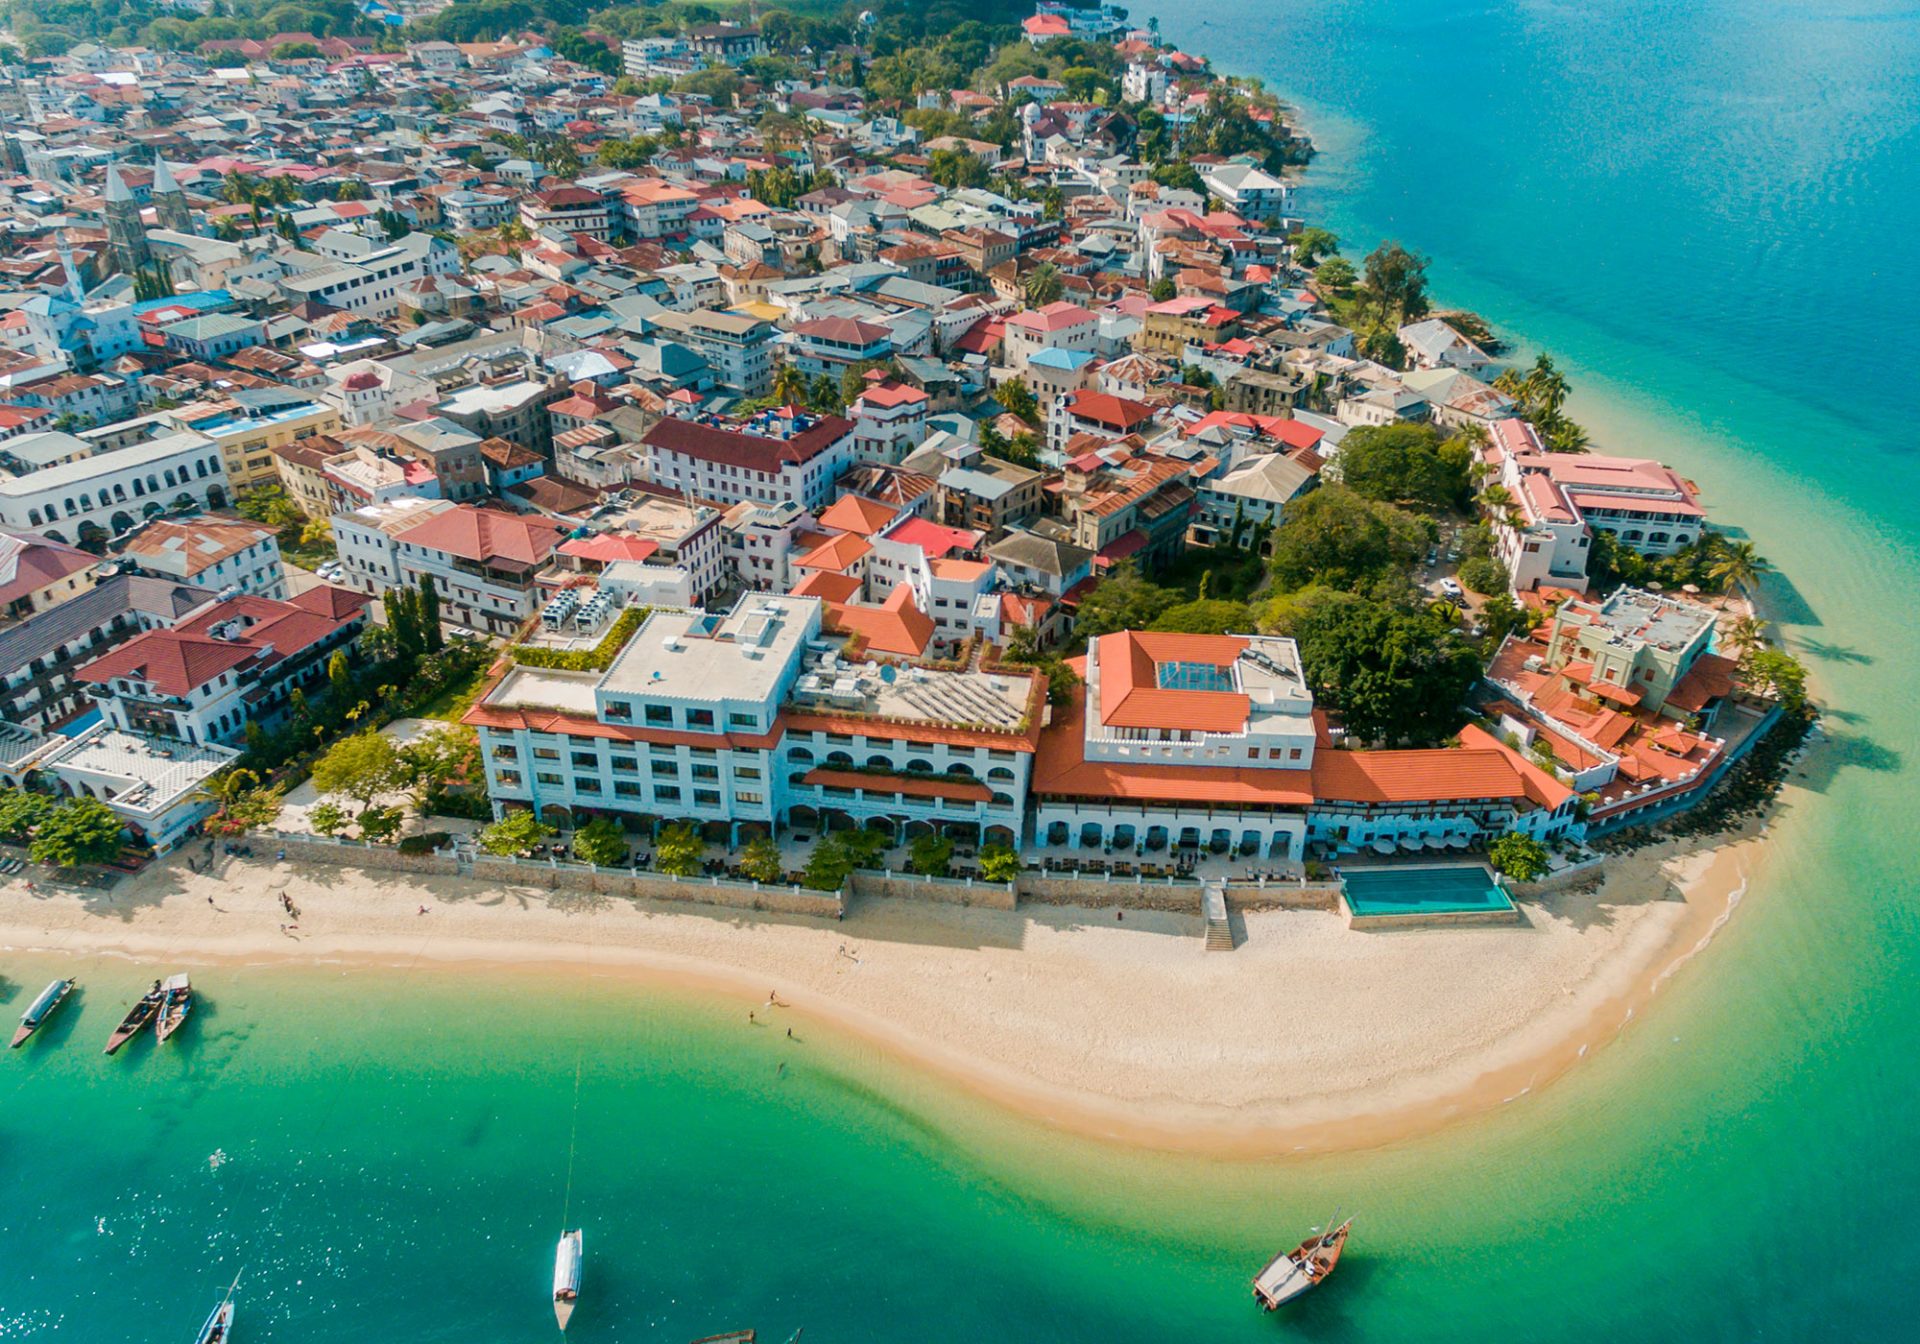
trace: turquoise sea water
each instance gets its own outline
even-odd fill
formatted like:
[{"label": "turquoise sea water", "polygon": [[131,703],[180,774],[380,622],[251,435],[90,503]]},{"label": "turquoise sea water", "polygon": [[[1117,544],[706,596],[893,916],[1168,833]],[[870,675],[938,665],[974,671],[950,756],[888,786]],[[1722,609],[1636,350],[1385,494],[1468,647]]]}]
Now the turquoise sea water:
[{"label": "turquoise sea water", "polygon": [[[206,970],[210,1009],[164,1054],[142,1043],[109,1062],[97,1045],[143,972],[111,962],[78,964],[86,990],[35,1046],[0,1061],[0,1340],[184,1341],[242,1262],[249,1265],[237,1342],[547,1338],[550,1247],[565,1215],[588,1228],[588,1288],[575,1339],[676,1341],[748,1324],[770,1339],[843,1340],[1903,1340],[1916,1336],[1920,986],[1916,985],[1913,593],[1920,566],[1912,369],[1920,352],[1920,10],[1873,4],[1453,4],[1444,0],[1135,6],[1178,38],[1299,97],[1325,150],[1309,201],[1360,248],[1389,234],[1432,254],[1441,291],[1561,355],[1581,388],[1574,408],[1618,447],[1663,455],[1697,478],[1720,520],[1749,531],[1788,576],[1769,593],[1833,702],[1832,745],[1781,821],[1774,855],[1730,927],[1626,1036],[1544,1093],[1421,1142],[1334,1159],[1231,1165],[1115,1152],[1002,1116],[851,1044],[748,1031],[737,1004],[638,993],[612,981],[475,983],[423,974]],[[1259,1260],[1339,1202],[1362,1216],[1339,1280],[1282,1317],[1262,1317],[1244,1296]],[[55,963],[0,958],[15,1013]],[[578,1158],[565,1207],[578,1069]]]}]

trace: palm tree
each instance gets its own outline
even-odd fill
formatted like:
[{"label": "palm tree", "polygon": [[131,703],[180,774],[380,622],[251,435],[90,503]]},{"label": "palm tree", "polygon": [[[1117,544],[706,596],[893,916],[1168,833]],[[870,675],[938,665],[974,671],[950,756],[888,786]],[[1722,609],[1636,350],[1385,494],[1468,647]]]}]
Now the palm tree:
[{"label": "palm tree", "polygon": [[1484,489],[1479,497],[1479,503],[1490,513],[1504,520],[1509,517],[1515,505],[1515,501],[1511,493],[1505,485],[1497,482]]},{"label": "palm tree", "polygon": [[1587,451],[1589,441],[1587,433],[1583,427],[1556,411],[1551,417],[1543,417],[1539,426],[1542,430],[1544,446],[1552,453],[1583,453]]},{"label": "palm tree", "polygon": [[1770,622],[1755,616],[1747,615],[1735,619],[1727,628],[1727,643],[1743,656],[1764,647]]},{"label": "palm tree", "polygon": [[1528,372],[1523,381],[1529,406],[1543,419],[1552,419],[1556,417],[1570,390],[1567,381],[1557,368],[1551,356],[1543,353],[1538,356],[1532,369]]},{"label": "palm tree", "polygon": [[1761,576],[1772,567],[1759,553],[1751,541],[1727,541],[1722,540],[1719,559],[1709,568],[1709,576],[1731,589],[1750,591],[1758,582]]},{"label": "palm tree", "polygon": [[772,389],[775,401],[779,406],[804,405],[806,400],[806,378],[793,364],[783,364],[774,380]]},{"label": "palm tree", "polygon": [[217,803],[218,807],[213,821],[216,829],[229,829],[237,806],[246,795],[260,784],[260,777],[254,772],[244,768],[233,768],[211,776],[201,785],[201,795]]},{"label": "palm tree", "polygon": [[1060,299],[1064,289],[1062,278],[1058,267],[1049,262],[1037,266],[1024,280],[1024,292],[1029,307],[1042,308]]},{"label": "palm tree", "polygon": [[1462,613],[1460,606],[1450,600],[1440,599],[1430,603],[1427,609],[1429,613],[1441,618],[1450,626],[1458,623]]},{"label": "palm tree", "polygon": [[255,186],[251,178],[235,169],[224,176],[222,188],[222,197],[230,203],[241,204],[253,202],[255,195]]}]

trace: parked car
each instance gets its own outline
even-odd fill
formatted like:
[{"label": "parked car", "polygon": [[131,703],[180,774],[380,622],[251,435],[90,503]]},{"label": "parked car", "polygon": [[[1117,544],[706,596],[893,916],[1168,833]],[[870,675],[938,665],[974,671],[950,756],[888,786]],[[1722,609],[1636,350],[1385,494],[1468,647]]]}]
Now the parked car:
[{"label": "parked car", "polygon": [[1460,583],[1451,576],[1442,580],[1440,584],[1440,590],[1448,599],[1459,600],[1464,596],[1464,591]]},{"label": "parked car", "polygon": [[451,636],[457,639],[476,639],[480,638],[477,632],[469,628],[463,627],[452,627],[449,632]]}]

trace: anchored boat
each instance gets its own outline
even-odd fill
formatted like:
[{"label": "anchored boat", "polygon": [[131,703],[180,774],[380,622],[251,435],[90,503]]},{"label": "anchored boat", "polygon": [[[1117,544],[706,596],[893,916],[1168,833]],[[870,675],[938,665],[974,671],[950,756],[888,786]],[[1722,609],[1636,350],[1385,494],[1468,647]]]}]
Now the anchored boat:
[{"label": "anchored boat", "polygon": [[73,978],[55,979],[33,1001],[22,1015],[20,1023],[12,1039],[10,1048],[16,1048],[23,1044],[64,1001],[75,987],[76,982]]},{"label": "anchored boat", "polygon": [[226,1344],[229,1338],[235,1314],[232,1298],[239,1281],[238,1274],[225,1296],[208,1318],[196,1340],[196,1344]]},{"label": "anchored boat", "polygon": [[583,1234],[580,1228],[563,1233],[557,1246],[553,1286],[553,1303],[558,1324],[562,1332],[566,1329],[578,1298],[581,1282],[583,1247]]},{"label": "anchored boat", "polygon": [[156,1037],[159,1042],[164,1042],[182,1026],[192,1009],[193,997],[188,974],[182,973],[168,978],[162,985],[163,996],[155,1022]]},{"label": "anchored boat", "polygon": [[1347,1240],[1353,1219],[1350,1217],[1325,1231],[1316,1232],[1292,1250],[1275,1257],[1253,1280],[1253,1296],[1267,1310],[1272,1310],[1307,1293],[1324,1281],[1335,1269]]},{"label": "anchored boat", "polygon": [[104,1053],[110,1056],[147,1025],[159,1012],[165,993],[162,982],[156,980],[150,989],[132,1006],[108,1039]]}]

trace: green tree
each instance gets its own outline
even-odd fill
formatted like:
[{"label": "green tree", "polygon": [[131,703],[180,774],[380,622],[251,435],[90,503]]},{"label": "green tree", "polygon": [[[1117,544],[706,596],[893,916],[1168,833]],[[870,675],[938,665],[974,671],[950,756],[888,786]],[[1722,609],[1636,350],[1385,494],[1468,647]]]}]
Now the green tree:
[{"label": "green tree", "polygon": [[757,837],[744,846],[739,856],[739,866],[744,875],[751,880],[766,883],[782,882],[785,873],[782,855],[776,843],[768,837]]},{"label": "green tree", "polygon": [[1324,301],[1344,296],[1350,292],[1357,281],[1359,275],[1351,263],[1342,258],[1335,256],[1323,261],[1313,272],[1313,286]]},{"label": "green tree", "polygon": [[243,517],[280,532],[306,523],[306,514],[288,497],[282,486],[270,485],[239,492],[234,499],[234,509]]},{"label": "green tree", "polygon": [[626,858],[628,851],[627,839],[620,824],[608,817],[599,817],[576,830],[572,845],[573,852],[576,857],[590,864],[603,867],[617,865]]},{"label": "green tree", "polygon": [[1488,859],[1497,871],[1516,881],[1527,882],[1545,873],[1548,865],[1548,851],[1540,842],[1519,832],[1509,831],[1492,842],[1488,849]]},{"label": "green tree", "polygon": [[1762,576],[1771,568],[1770,563],[1761,556],[1751,541],[1722,541],[1716,558],[1709,570],[1710,577],[1731,590],[1749,592],[1758,585]]},{"label": "green tree", "polygon": [[337,835],[346,828],[350,820],[348,814],[336,804],[324,801],[309,808],[307,815],[308,823],[317,834],[330,837]]},{"label": "green tree", "polygon": [[384,843],[398,834],[405,816],[400,808],[390,805],[378,805],[366,808],[357,819],[359,832],[362,839],[375,843]]},{"label": "green tree", "polygon": [[1207,634],[1245,633],[1253,630],[1256,623],[1251,607],[1241,602],[1204,598],[1170,607],[1154,620],[1150,628],[1156,631]]},{"label": "green tree", "polygon": [[1511,584],[1511,577],[1505,565],[1489,557],[1471,557],[1461,564],[1458,573],[1459,580],[1464,587],[1477,594],[1490,595],[1507,592]]},{"label": "green tree", "polygon": [[1491,596],[1482,606],[1479,613],[1479,620],[1487,639],[1495,646],[1510,635],[1522,633],[1531,628],[1535,618],[1506,592],[1500,592]]},{"label": "green tree", "polygon": [[1292,236],[1292,244],[1295,263],[1306,270],[1312,270],[1321,259],[1338,255],[1339,241],[1336,235],[1322,227],[1307,227]]},{"label": "green tree", "polygon": [[1016,377],[1000,385],[996,395],[1000,403],[1009,413],[1030,424],[1037,423],[1040,412],[1037,398],[1022,378]]},{"label": "green tree", "polygon": [[1358,740],[1423,745],[1444,741],[1456,731],[1463,717],[1466,696],[1481,675],[1481,661],[1474,648],[1443,619],[1427,612],[1409,612],[1359,595],[1338,594],[1304,612],[1294,627],[1304,670],[1318,704],[1335,713]]},{"label": "green tree", "polygon": [[928,833],[917,837],[912,843],[910,849],[909,866],[913,872],[923,876],[938,877],[947,877],[954,846],[951,839],[935,833]]},{"label": "green tree", "polygon": [[1727,632],[1727,643],[1740,657],[1766,647],[1769,622],[1755,616],[1748,615],[1736,618],[1729,626]]},{"label": "green tree", "polygon": [[1428,259],[1405,248],[1397,242],[1388,241],[1382,244],[1366,257],[1358,299],[1361,307],[1382,323],[1395,328],[1423,318],[1429,311],[1426,274]]},{"label": "green tree", "polygon": [[527,853],[556,834],[555,828],[545,823],[529,808],[509,812],[499,820],[481,829],[475,836],[476,844],[487,853],[503,857],[519,856]]},{"label": "green tree", "polygon": [[998,883],[1010,883],[1017,880],[1021,871],[1021,861],[1017,851],[1003,844],[990,844],[982,847],[979,854],[981,876],[988,881]]},{"label": "green tree", "polygon": [[14,788],[0,789],[0,838],[16,844],[27,842],[35,828],[56,810],[57,804],[49,795]]},{"label": "green tree", "polygon": [[104,864],[118,857],[122,848],[122,822],[106,805],[97,799],[85,796],[68,799],[38,823],[29,847],[30,858],[35,862],[58,868],[71,868],[86,864]]},{"label": "green tree", "polygon": [[1077,629],[1089,638],[1126,629],[1148,629],[1163,614],[1181,601],[1180,594],[1147,581],[1131,561],[1121,561],[1082,598]]},{"label": "green tree", "polygon": [[1277,582],[1289,589],[1316,583],[1344,591],[1381,588],[1404,583],[1434,535],[1430,523],[1389,505],[1365,499],[1344,486],[1327,485],[1289,503],[1283,507],[1282,522],[1272,541],[1272,568]]},{"label": "green tree", "polygon": [[1463,440],[1447,437],[1430,424],[1398,423],[1385,426],[1362,426],[1352,429],[1343,441],[1337,461],[1340,481],[1349,489],[1371,500],[1446,508],[1462,504],[1470,489],[1471,450]]},{"label": "green tree", "polygon": [[208,826],[215,834],[237,836],[272,824],[282,810],[283,800],[278,788],[261,787],[259,778],[252,770],[234,767],[214,776],[203,785],[203,793],[217,801],[219,805]]},{"label": "green tree", "polygon": [[663,828],[656,840],[654,854],[654,868],[660,872],[683,877],[699,875],[706,846],[692,824],[680,823]]},{"label": "green tree", "polygon": [[369,729],[337,740],[313,766],[311,779],[317,792],[324,796],[344,796],[358,801],[364,814],[378,796],[404,789],[410,782],[410,770],[391,739]]},{"label": "green tree", "polygon": [[1177,296],[1177,284],[1171,277],[1163,277],[1152,283],[1149,289],[1149,296],[1155,303],[1163,303],[1171,300]]},{"label": "green tree", "polygon": [[792,363],[783,363],[774,377],[772,392],[774,403],[780,406],[804,406],[807,400],[805,375]]},{"label": "green tree", "polygon": [[335,200],[342,202],[362,201],[369,199],[371,192],[367,182],[357,179],[346,179],[339,183],[335,191]]},{"label": "green tree", "polygon": [[1059,268],[1051,262],[1043,262],[1027,274],[1023,281],[1023,291],[1028,307],[1041,308],[1060,300],[1064,292],[1064,280]]},{"label": "green tree", "polygon": [[431,574],[423,574],[420,579],[417,599],[424,649],[428,653],[436,653],[444,649],[445,643],[440,614],[440,602],[435,581]]},{"label": "green tree", "polygon": [[1790,654],[1778,649],[1762,648],[1751,651],[1742,657],[1739,665],[1742,681],[1749,690],[1778,700],[1784,708],[1798,713],[1807,703],[1807,675],[1804,666]]},{"label": "green tree", "polygon": [[828,833],[820,836],[813,849],[803,872],[802,884],[809,889],[820,891],[842,891],[854,867],[853,859],[840,833]]}]

